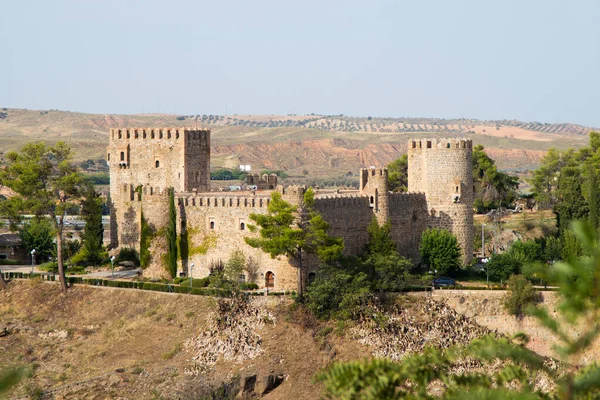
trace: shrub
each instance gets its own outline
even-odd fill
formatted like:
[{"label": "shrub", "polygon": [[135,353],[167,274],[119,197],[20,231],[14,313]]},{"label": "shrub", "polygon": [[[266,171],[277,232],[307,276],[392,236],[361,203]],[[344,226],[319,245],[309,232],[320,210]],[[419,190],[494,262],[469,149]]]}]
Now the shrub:
[{"label": "shrub", "polygon": [[260,287],[257,284],[253,283],[245,283],[245,282],[240,284],[240,289],[243,290],[256,290]]},{"label": "shrub", "polygon": [[541,294],[535,291],[530,281],[528,281],[523,275],[512,275],[508,282],[508,292],[504,300],[504,304],[509,314],[513,315],[520,320],[524,315],[525,309],[530,305],[535,304],[541,301]]},{"label": "shrub", "polygon": [[39,270],[53,273],[57,273],[58,271],[58,263],[55,261],[50,261],[52,262],[48,262],[38,265],[37,267]]},{"label": "shrub", "polygon": [[24,263],[18,260],[0,259],[0,265],[25,265],[29,263]]}]

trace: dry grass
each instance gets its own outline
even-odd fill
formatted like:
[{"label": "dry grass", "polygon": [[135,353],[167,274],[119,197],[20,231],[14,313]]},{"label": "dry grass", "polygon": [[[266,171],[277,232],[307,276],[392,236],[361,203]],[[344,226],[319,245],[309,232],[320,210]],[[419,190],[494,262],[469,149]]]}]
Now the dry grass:
[{"label": "dry grass", "polygon": [[176,295],[119,289],[76,286],[65,295],[61,294],[59,286],[38,281],[19,281],[10,283],[10,289],[0,294],[0,327],[6,326],[14,332],[0,340],[0,365],[7,367],[31,365],[29,375],[12,394],[18,396],[36,388],[47,390],[97,377],[81,387],[66,388],[59,393],[67,398],[84,398],[89,394],[102,394],[102,399],[119,396],[133,399],[164,398],[189,398],[210,386],[215,387],[237,375],[243,377],[254,374],[263,378],[274,371],[286,375],[286,381],[265,399],[313,399],[321,397],[321,387],[313,382],[314,374],[333,360],[348,360],[368,356],[368,351],[345,335],[346,328],[318,322],[304,313],[305,322],[299,321],[300,313],[288,314],[290,299],[253,299],[263,307],[267,307],[276,315],[275,322],[266,324],[260,332],[263,352],[259,357],[241,364],[220,360],[209,373],[193,378],[186,376],[183,371],[190,366],[191,355],[181,344],[205,328],[207,314],[216,309],[216,300],[208,297]]}]

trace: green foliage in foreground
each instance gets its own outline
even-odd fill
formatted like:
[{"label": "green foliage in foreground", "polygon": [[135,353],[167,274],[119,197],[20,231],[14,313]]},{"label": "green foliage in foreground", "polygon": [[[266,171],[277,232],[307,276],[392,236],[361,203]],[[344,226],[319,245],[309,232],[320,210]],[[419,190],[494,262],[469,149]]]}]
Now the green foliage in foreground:
[{"label": "green foliage in foreground", "polygon": [[[560,287],[560,300],[555,308],[559,315],[555,317],[545,308],[539,308],[529,305],[526,311],[552,332],[557,339],[555,346],[556,354],[566,368],[554,368],[548,365],[542,357],[526,348],[527,338],[524,334],[518,334],[512,339],[489,336],[474,340],[467,346],[450,348],[444,352],[434,348],[427,348],[421,353],[408,356],[399,362],[377,359],[334,364],[318,374],[317,379],[324,383],[326,395],[331,399],[375,400],[386,399],[591,399],[600,398],[600,368],[596,363],[580,369],[568,367],[580,365],[581,359],[600,333],[599,313],[600,309],[600,250],[595,229],[577,222],[572,228],[589,256],[573,260],[568,263],[557,263],[551,270],[539,272],[547,274],[546,278],[558,282]],[[469,369],[456,369],[463,361],[473,366],[473,360],[477,360],[487,367],[494,365],[491,375],[481,372],[483,368]],[[549,382],[550,392],[543,392],[537,385],[541,378]],[[438,387],[440,392],[433,394],[432,387]]]}]

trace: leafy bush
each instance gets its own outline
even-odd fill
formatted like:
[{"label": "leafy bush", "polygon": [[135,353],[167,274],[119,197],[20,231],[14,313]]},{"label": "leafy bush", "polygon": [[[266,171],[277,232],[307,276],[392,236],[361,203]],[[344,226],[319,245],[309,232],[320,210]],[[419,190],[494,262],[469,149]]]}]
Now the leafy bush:
[{"label": "leafy bush", "polygon": [[53,273],[57,273],[58,271],[58,263],[55,261],[51,261],[38,265],[37,268],[39,270]]},{"label": "leafy bush", "polygon": [[322,319],[336,318],[341,319],[354,319],[362,314],[372,296],[369,276],[364,272],[356,269],[333,266],[322,267],[315,279],[308,287],[306,293],[305,300],[307,308],[316,316]]},{"label": "leafy bush", "polygon": [[240,283],[239,288],[242,290],[256,290],[260,287],[255,283],[250,283],[242,282],[244,283]]},{"label": "leafy bush", "polygon": [[4,259],[0,259],[0,265],[25,265],[29,263],[23,263],[22,261],[16,260]]},{"label": "leafy bush", "polygon": [[528,281],[523,275],[512,275],[508,282],[509,290],[504,300],[504,305],[509,313],[519,319],[523,317],[525,310],[529,305],[533,305],[541,301],[541,294],[535,291],[530,281]]},{"label": "leafy bush", "polygon": [[522,262],[508,252],[500,253],[494,254],[486,265],[487,272],[490,280],[498,282],[499,281],[506,281],[512,275],[521,273]]}]

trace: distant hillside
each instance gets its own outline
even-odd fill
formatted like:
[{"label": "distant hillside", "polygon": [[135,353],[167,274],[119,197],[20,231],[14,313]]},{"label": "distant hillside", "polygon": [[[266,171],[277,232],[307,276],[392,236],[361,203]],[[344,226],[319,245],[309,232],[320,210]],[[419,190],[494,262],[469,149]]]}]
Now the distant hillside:
[{"label": "distant hillside", "polygon": [[317,178],[340,176],[349,172],[356,173],[359,168],[374,165],[385,165],[405,152],[408,139],[414,137],[469,137],[477,144],[483,144],[502,169],[525,170],[537,167],[540,159],[550,147],[565,148],[585,145],[590,128],[572,124],[549,124],[512,121],[483,121],[462,119],[452,120],[417,118],[388,118],[311,115],[298,116],[254,115],[235,115],[231,116],[146,114],[140,115],[91,114],[52,110],[0,109],[0,151],[16,150],[27,142],[41,140],[51,143],[61,140],[67,141],[74,148],[78,161],[103,158],[108,140],[108,130],[113,127],[159,127],[200,126],[212,129],[212,167],[236,167],[240,164],[250,164],[255,172],[264,169],[279,169],[288,171],[291,176],[309,176]]}]

